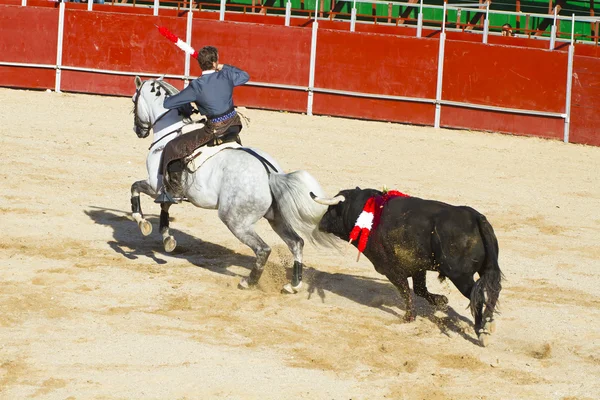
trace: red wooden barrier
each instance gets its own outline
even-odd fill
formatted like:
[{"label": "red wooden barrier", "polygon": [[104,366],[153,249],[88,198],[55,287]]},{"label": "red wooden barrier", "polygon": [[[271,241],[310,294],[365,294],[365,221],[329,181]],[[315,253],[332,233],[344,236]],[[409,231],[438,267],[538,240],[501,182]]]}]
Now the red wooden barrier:
[{"label": "red wooden barrier", "polygon": [[[65,15],[63,65],[77,67],[123,71],[138,71],[147,73],[184,75],[184,54],[174,45],[160,36],[154,24],[169,26],[174,33],[185,38],[186,26],[185,18],[163,17],[95,12],[67,9]],[[61,87],[66,91],[87,92],[118,95],[132,95],[134,88],[132,76],[119,76],[63,70]],[[182,88],[182,82],[178,81],[176,87]]]},{"label": "red wooden barrier", "polygon": [[[13,62],[56,65],[58,21],[59,14],[57,10],[49,8],[24,7],[0,5],[0,61]],[[32,88],[42,89],[55,87],[55,71],[46,69],[0,66],[0,86]]]},{"label": "red wooden barrier", "polygon": [[[565,45],[557,51],[447,40],[442,99],[514,108],[564,113],[567,58]],[[434,99],[436,86],[438,39],[358,32],[336,29],[344,23],[322,21],[318,33],[315,84],[316,88]],[[187,19],[173,16],[155,16],[112,11],[118,7],[106,6],[111,12],[79,10],[81,5],[68,4],[65,14],[63,65],[110,70],[183,75],[185,55],[159,34],[153,24],[165,25],[184,40]],[[287,27],[279,25],[284,19],[276,16],[274,24],[215,21],[211,19],[193,19],[193,45],[196,49],[209,44],[219,47],[222,62],[236,65],[248,71],[252,81],[304,87],[308,86],[312,22],[303,27]],[[0,61],[48,64],[56,64],[58,10],[54,7],[25,7],[0,5]],[[315,92],[313,113],[432,125],[435,107],[431,104],[363,98]],[[600,59],[581,56],[594,53],[589,47],[577,46],[574,72],[570,139],[574,142],[600,145],[600,137],[595,128],[600,125],[599,113]],[[559,118],[539,117],[454,107],[443,105],[441,113],[443,126],[562,138],[564,122]],[[269,88],[246,86],[236,89],[236,102],[241,106],[306,112],[308,92],[289,88]],[[134,91],[133,77],[62,69],[62,90],[130,96]],[[53,88],[55,71],[33,68],[0,66],[0,85],[36,88]],[[200,72],[196,62],[191,60],[191,76],[197,76]],[[506,43],[516,38],[493,38],[492,42]],[[407,28],[381,27],[390,31],[407,32]],[[257,16],[246,17],[240,14],[235,18],[259,21]],[[183,83],[178,80],[174,84],[181,89]]]},{"label": "red wooden barrier", "polygon": [[[315,83],[315,87],[375,94],[435,99],[438,41],[431,39],[419,39],[384,35],[366,34],[319,29],[318,33]],[[315,93],[313,113],[343,116],[351,116],[372,119],[420,124],[433,124],[434,110],[433,104],[394,101]]]},{"label": "red wooden barrier", "polygon": [[573,83],[571,109],[571,126],[570,141],[577,143],[588,144],[600,146],[600,59],[580,56],[574,56]]},{"label": "red wooden barrier", "polygon": [[[445,100],[503,107],[560,113],[564,113],[566,100],[567,58],[565,53],[505,46],[463,42],[447,41],[445,51],[444,74],[442,97]],[[477,129],[555,138],[563,138],[564,128],[563,120],[559,118],[520,115],[481,110],[463,109],[453,108],[451,112],[441,112],[441,126]]]}]

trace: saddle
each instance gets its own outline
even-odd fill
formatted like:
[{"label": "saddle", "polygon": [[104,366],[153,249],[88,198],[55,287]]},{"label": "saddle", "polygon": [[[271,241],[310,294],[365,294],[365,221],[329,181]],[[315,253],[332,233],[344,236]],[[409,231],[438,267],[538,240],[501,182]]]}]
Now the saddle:
[{"label": "saddle", "polygon": [[242,146],[236,142],[227,142],[219,145],[213,146],[209,146],[201,147],[197,149],[189,156],[184,158],[183,161],[185,165],[188,172],[194,172],[200,168],[206,161],[221,151],[225,149],[232,148],[238,148]]},{"label": "saddle", "polygon": [[167,146],[162,156],[162,166],[164,178],[164,183],[170,193],[177,195],[183,192],[181,177],[183,171],[187,168],[189,172],[193,172],[199,168],[204,162],[221,150],[232,147],[241,147],[241,142],[238,135],[241,130],[241,123],[237,115],[224,123],[219,124],[215,124],[208,121],[202,128],[193,130],[178,137],[171,142],[171,146]]}]

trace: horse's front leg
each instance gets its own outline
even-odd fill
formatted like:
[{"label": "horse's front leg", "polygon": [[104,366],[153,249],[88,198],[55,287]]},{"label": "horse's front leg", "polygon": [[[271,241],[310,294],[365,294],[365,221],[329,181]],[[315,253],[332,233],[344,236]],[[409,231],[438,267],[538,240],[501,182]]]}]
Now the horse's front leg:
[{"label": "horse's front leg", "polygon": [[138,225],[142,234],[146,236],[150,235],[152,231],[152,225],[144,218],[143,213],[141,207],[140,197],[140,193],[144,193],[153,198],[156,198],[157,194],[151,186],[147,180],[141,180],[133,183],[131,187],[131,198],[132,216]]},{"label": "horse's front leg", "polygon": [[159,230],[162,236],[163,240],[163,245],[166,252],[172,252],[176,247],[177,243],[174,237],[170,235],[169,228],[169,209],[171,205],[170,203],[162,203],[161,206],[160,223]]}]

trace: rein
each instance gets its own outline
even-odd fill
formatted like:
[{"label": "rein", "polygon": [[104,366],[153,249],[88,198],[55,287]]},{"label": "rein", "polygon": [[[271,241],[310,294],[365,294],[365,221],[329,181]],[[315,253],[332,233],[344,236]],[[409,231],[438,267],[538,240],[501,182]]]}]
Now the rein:
[{"label": "rein", "polygon": [[174,133],[178,133],[182,132],[182,128],[180,127],[179,129],[172,131],[164,135],[155,141],[149,146],[148,150],[151,150],[153,146],[159,142],[166,137],[171,135]]}]

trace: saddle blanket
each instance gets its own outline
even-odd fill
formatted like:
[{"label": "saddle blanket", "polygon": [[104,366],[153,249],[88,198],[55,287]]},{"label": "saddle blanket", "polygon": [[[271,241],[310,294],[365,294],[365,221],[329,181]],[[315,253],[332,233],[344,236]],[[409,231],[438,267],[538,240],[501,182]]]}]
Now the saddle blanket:
[{"label": "saddle blanket", "polygon": [[204,163],[219,152],[225,149],[230,148],[238,148],[242,146],[235,142],[227,142],[220,145],[208,147],[204,146],[197,149],[189,156],[185,159],[186,163],[186,166],[190,172],[194,172]]}]

